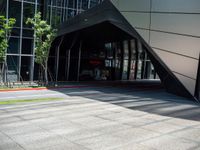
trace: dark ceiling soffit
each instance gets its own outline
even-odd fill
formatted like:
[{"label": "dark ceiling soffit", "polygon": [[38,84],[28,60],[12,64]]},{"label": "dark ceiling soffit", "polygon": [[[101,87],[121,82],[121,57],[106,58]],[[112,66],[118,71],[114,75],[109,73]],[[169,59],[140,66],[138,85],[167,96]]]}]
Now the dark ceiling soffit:
[{"label": "dark ceiling soffit", "polygon": [[159,76],[161,80],[167,91],[182,96],[190,98],[195,99],[194,97],[177,78],[172,72],[159,57],[153,50],[146,42],[130,24],[124,17],[110,1],[111,0],[105,0],[100,4],[78,15],[71,19],[70,19],[61,25],[58,34],[58,38],[61,36],[65,35],[82,30],[89,27],[94,26],[103,22],[108,22],[112,24],[128,34],[134,38],[141,41],[141,42],[147,50],[147,52]]}]

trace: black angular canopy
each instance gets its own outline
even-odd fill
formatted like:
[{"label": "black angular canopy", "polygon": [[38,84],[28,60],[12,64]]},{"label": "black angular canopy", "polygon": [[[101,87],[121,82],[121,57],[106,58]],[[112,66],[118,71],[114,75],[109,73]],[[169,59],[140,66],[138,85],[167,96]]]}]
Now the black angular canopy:
[{"label": "black angular canopy", "polygon": [[[174,93],[178,95],[190,98],[194,98],[178,79],[176,77],[172,72],[164,63],[153,50],[138,33],[115,7],[110,0],[104,0],[102,3],[86,11],[63,23],[60,27],[58,32],[58,36],[53,43],[54,47],[63,36],[64,40],[72,42],[74,37],[77,36],[80,41],[82,39],[92,41],[120,41],[130,39],[135,39],[140,41],[145,48],[151,61],[155,68],[155,69],[167,91]],[[65,46],[67,47],[66,42],[64,42]]]}]

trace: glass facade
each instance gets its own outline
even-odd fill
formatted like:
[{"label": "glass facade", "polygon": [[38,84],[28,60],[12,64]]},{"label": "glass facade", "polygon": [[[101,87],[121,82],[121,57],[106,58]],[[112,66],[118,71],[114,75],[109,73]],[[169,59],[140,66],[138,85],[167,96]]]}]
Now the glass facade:
[{"label": "glass facade", "polygon": [[[7,51],[8,77],[7,75],[8,81],[27,81],[38,80],[39,74],[39,69],[38,65],[34,61],[34,40],[33,35],[34,33],[30,25],[28,25],[25,23],[28,17],[33,17],[37,11],[41,11],[43,16],[48,22],[50,24],[55,28],[60,24],[70,18],[84,11],[85,10],[94,6],[101,2],[101,0],[22,0],[0,0],[0,15],[4,15],[9,18],[11,17],[16,18],[16,23],[12,32],[11,37],[9,41],[9,47]],[[55,56],[51,56],[53,61],[55,58]]]},{"label": "glass facade", "polygon": [[[127,40],[109,43],[103,43],[96,45],[83,45],[82,50],[81,60],[79,80],[112,80],[110,81],[119,80],[124,80],[124,81],[128,80],[130,81],[144,79],[156,79],[156,73],[152,64],[145,49],[138,40],[134,39],[130,40]],[[77,74],[73,74],[74,78],[68,78],[72,81],[77,81]],[[76,70],[72,72],[74,72],[78,69],[72,62],[70,67]],[[78,58],[78,51],[73,58],[77,60],[74,61],[77,62]],[[69,74],[72,74],[70,71]],[[64,65],[64,63],[61,64]]]}]

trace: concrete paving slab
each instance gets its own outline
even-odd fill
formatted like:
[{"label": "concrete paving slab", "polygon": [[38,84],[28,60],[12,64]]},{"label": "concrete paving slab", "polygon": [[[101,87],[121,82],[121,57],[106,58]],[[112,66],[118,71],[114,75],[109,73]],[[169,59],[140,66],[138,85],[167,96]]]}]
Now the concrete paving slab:
[{"label": "concrete paving slab", "polygon": [[142,126],[142,128],[156,132],[165,134],[168,133],[183,129],[184,129],[184,127],[172,124],[171,124],[164,122],[154,122],[156,123],[152,123],[147,125]]},{"label": "concrete paving slab", "polygon": [[141,142],[140,144],[154,149],[157,150],[193,150],[191,149],[198,147],[196,146],[200,146],[198,144],[189,140],[181,139],[183,138],[177,138],[172,136],[166,135],[162,135],[164,136],[156,137],[156,138]]},{"label": "concrete paving slab", "polygon": [[0,150],[24,150],[24,148],[18,144],[14,142],[4,143],[6,142],[0,144]]},{"label": "concrete paving slab", "polygon": [[50,97],[56,96],[64,98],[64,100],[39,102],[8,105],[0,105],[0,150],[9,149],[30,150],[34,149],[38,150],[42,149],[47,150],[60,150],[65,149],[70,150],[110,150],[117,149],[128,150],[132,149],[135,150],[139,149],[150,150],[154,149],[165,150],[177,149],[184,150],[199,150],[200,144],[200,123],[199,106],[191,102],[187,102],[180,97],[160,91],[145,91],[137,92],[132,89],[126,88],[106,87],[95,87],[84,89],[62,89],[55,91],[50,90],[40,91],[35,91],[17,92],[0,94],[1,98],[6,97],[28,98],[30,94],[39,97],[43,94]]},{"label": "concrete paving slab", "polygon": [[200,129],[196,128],[184,128],[186,129],[175,132],[170,135],[172,135],[176,137],[178,137],[190,140],[198,143],[199,141],[200,143]]},{"label": "concrete paving slab", "polygon": [[137,142],[144,141],[150,139],[154,137],[156,137],[162,135],[153,131],[148,130],[140,128],[131,128],[129,129],[128,129],[116,132],[111,135],[113,135],[121,138],[127,141],[132,142]]},{"label": "concrete paving slab", "polygon": [[93,129],[88,129],[82,128],[84,129],[80,129],[66,134],[62,134],[63,137],[71,141],[77,141],[93,137],[98,136],[103,134],[103,133],[97,130]]},{"label": "concrete paving slab", "polygon": [[98,136],[85,139],[76,141],[76,143],[77,143],[84,146],[84,147],[94,150],[106,150],[120,146],[127,143],[128,141],[122,138],[110,135],[105,134],[107,135],[102,135]]},{"label": "concrete paving slab", "polygon": [[73,143],[67,140],[62,137],[58,136],[55,136],[51,137],[47,137],[43,139],[39,139],[32,141],[26,142],[28,141],[20,143],[25,149],[32,150],[39,149],[41,150],[49,147],[49,148],[53,146],[56,146],[64,144],[68,145],[70,147],[74,145]]},{"label": "concrete paving slab", "polygon": [[[89,150],[89,149],[84,147],[81,145],[76,144],[72,143],[64,143],[66,144],[61,144],[48,147],[44,148],[41,149],[43,150]],[[37,149],[40,150],[40,149],[41,148]]]},{"label": "concrete paving slab", "polygon": [[156,150],[154,149],[140,144],[132,143],[128,143],[130,144],[126,144],[116,148],[112,149],[113,150]]}]

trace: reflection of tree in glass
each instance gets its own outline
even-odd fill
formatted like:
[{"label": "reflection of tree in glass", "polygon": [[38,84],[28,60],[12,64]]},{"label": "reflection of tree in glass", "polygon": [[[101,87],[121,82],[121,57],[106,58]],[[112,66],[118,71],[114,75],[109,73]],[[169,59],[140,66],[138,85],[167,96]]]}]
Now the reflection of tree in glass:
[{"label": "reflection of tree in glass", "polygon": [[28,4],[24,3],[23,18],[23,26],[31,28],[31,25],[30,24],[26,24],[26,20],[30,17],[31,19],[34,15],[34,10],[35,12],[34,7],[34,5],[32,4]]},{"label": "reflection of tree in glass", "polygon": [[6,10],[5,12],[6,8],[6,0],[0,0],[0,15],[5,15],[5,14]]},{"label": "reflection of tree in glass", "polygon": [[[6,61],[6,51],[9,45],[8,44],[12,29],[16,21],[14,18],[10,18],[8,19],[4,16],[0,16],[0,67],[1,77],[6,76],[5,72],[6,72],[7,65],[5,59]],[[4,81],[6,80],[5,78]]]}]

